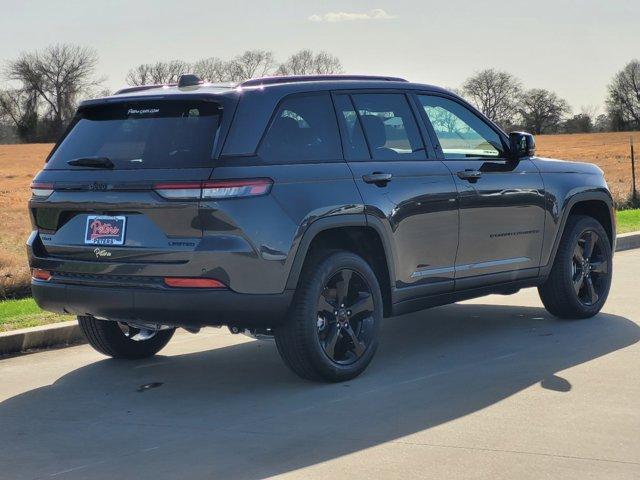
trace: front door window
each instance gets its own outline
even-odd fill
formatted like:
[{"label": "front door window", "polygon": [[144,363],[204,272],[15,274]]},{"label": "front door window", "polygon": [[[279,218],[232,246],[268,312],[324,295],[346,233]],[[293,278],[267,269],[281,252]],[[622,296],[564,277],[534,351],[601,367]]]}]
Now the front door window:
[{"label": "front door window", "polygon": [[434,129],[440,143],[445,159],[498,158],[504,157],[505,151],[501,138],[495,130],[470,110],[455,101],[442,97],[426,95],[418,95],[419,99]]}]

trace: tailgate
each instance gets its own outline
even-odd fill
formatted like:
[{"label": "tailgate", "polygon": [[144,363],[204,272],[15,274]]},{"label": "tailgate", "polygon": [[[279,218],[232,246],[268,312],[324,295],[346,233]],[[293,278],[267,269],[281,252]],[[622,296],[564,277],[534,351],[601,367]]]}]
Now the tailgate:
[{"label": "tailgate", "polygon": [[197,181],[208,178],[212,169],[184,169],[178,172],[170,170],[137,171],[135,181],[121,177],[132,176],[131,172],[101,171],[97,181],[96,172],[77,171],[69,172],[44,171],[38,178],[39,182],[52,183],[56,190],[46,199],[33,198],[29,204],[33,222],[38,231],[42,245],[47,256],[80,260],[93,260],[143,262],[179,262],[188,261],[190,252],[195,249],[202,234],[197,200],[181,201],[165,199],[153,190],[153,185],[159,181]]}]

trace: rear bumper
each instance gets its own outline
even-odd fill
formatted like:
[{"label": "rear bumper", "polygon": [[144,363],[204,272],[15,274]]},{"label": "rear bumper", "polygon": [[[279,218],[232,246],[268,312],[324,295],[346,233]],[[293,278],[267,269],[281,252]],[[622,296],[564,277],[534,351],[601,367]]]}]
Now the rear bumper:
[{"label": "rear bumper", "polygon": [[131,287],[122,288],[110,286],[78,285],[32,280],[32,295],[36,302],[42,309],[53,312],[80,315],[88,315],[113,320],[150,322],[167,325],[182,326],[196,326],[235,325],[245,327],[274,327],[284,319],[292,299],[293,291],[286,291],[281,294],[242,294],[227,290],[191,290],[183,289]]}]

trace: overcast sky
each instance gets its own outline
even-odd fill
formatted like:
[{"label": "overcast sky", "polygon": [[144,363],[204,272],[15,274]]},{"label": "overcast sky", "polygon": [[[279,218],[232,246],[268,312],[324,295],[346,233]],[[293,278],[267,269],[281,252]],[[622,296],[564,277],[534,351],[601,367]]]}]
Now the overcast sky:
[{"label": "overcast sky", "polygon": [[0,61],[10,59],[20,53],[58,42],[70,42],[93,47],[99,52],[99,72],[107,77],[105,87],[113,89],[123,85],[127,70],[140,63],[177,58],[190,61],[209,56],[230,57],[251,48],[272,49],[281,60],[302,47],[327,51],[339,57],[347,73],[382,74],[402,76],[410,80],[456,88],[474,71],[490,67],[507,70],[521,79],[525,86],[551,89],[569,101],[577,113],[585,105],[602,106],[610,77],[632,58],[640,58],[640,0],[454,0],[308,1],[300,0],[226,1],[204,0],[66,0],[12,1],[0,0]]}]

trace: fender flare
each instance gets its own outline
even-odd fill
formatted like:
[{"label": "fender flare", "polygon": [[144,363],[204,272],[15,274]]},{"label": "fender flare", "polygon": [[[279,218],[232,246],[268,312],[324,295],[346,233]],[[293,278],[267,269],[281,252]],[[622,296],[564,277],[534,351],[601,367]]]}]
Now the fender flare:
[{"label": "fender flare", "polygon": [[584,191],[576,193],[565,199],[562,209],[562,215],[555,237],[554,241],[547,264],[541,267],[541,276],[546,276],[553,266],[558,248],[565,229],[568,218],[573,207],[577,204],[586,201],[600,201],[606,205],[609,212],[610,222],[610,226],[612,234],[612,251],[615,251],[616,236],[615,219],[615,215],[612,198],[608,191],[604,190],[593,190],[591,191]]},{"label": "fender flare", "polygon": [[338,215],[321,218],[313,222],[304,232],[299,242],[286,284],[286,289],[296,289],[300,275],[310,246],[315,237],[322,232],[327,230],[345,227],[369,227],[374,229],[380,237],[385,254],[385,258],[389,274],[389,278],[390,286],[395,285],[395,265],[391,243],[380,220],[363,214],[348,214]]}]

